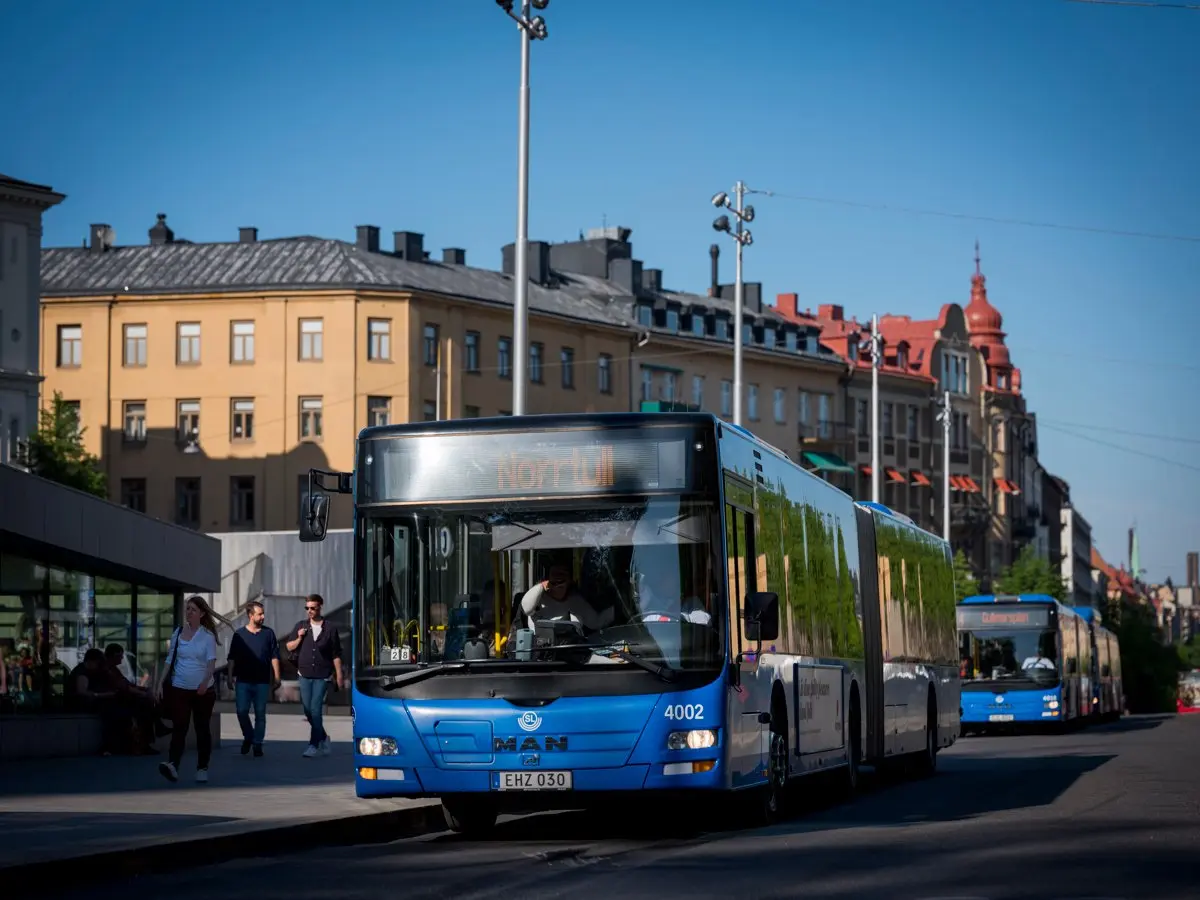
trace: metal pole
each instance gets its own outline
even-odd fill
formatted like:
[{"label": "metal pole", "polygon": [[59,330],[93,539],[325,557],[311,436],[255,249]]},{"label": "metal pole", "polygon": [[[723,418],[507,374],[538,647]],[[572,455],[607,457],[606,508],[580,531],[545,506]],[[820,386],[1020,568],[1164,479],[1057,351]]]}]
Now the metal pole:
[{"label": "metal pole", "polygon": [[[518,183],[518,208],[514,274],[515,287],[513,337],[514,347],[512,415],[524,415],[526,411],[528,348],[528,186],[529,162],[530,36],[524,24],[519,29],[521,44],[521,82],[519,104]],[[530,0],[522,0],[522,19],[529,19]]]},{"label": "metal pole", "polygon": [[871,397],[871,461],[872,483],[872,500],[876,503],[881,502],[880,454],[880,414],[879,391],[879,372],[881,364],[880,336],[878,326],[878,316],[873,314],[871,328],[872,378]]},{"label": "metal pole", "polygon": [[943,471],[943,532],[944,540],[949,544],[951,533],[950,510],[950,446],[951,440],[952,410],[949,390],[943,393]]},{"label": "metal pole", "polygon": [[442,376],[441,359],[442,355],[440,333],[439,333],[436,340],[435,347],[435,421],[441,421],[442,417]]},{"label": "metal pole", "polygon": [[733,423],[738,426],[743,425],[742,410],[743,387],[742,382],[744,288],[743,283],[743,245],[742,238],[745,185],[739,180],[735,185],[736,205],[736,261],[734,313],[734,373],[733,396]]}]

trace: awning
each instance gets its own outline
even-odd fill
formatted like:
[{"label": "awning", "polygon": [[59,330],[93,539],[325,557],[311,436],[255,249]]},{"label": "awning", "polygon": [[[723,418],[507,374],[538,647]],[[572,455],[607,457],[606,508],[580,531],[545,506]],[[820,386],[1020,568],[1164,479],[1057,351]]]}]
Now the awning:
[{"label": "awning", "polygon": [[863,465],[861,468],[861,473],[865,476],[870,477],[872,474],[872,470],[871,466],[867,465]]},{"label": "awning", "polygon": [[914,469],[911,473],[913,481],[913,484],[921,486],[932,486],[929,478],[920,471]]},{"label": "awning", "polygon": [[961,476],[953,475],[949,475],[949,482],[952,490],[961,491],[965,489],[962,483]]},{"label": "awning", "polygon": [[885,472],[891,482],[904,484],[907,480],[897,469],[890,467],[885,467]]},{"label": "awning", "polygon": [[839,456],[833,453],[806,452],[802,454],[803,460],[810,464],[814,470],[843,473],[851,473],[855,471],[854,467],[848,464]]},{"label": "awning", "polygon": [[968,492],[975,493],[979,493],[980,489],[977,483],[969,476],[959,476],[960,483],[962,484],[962,489]]}]

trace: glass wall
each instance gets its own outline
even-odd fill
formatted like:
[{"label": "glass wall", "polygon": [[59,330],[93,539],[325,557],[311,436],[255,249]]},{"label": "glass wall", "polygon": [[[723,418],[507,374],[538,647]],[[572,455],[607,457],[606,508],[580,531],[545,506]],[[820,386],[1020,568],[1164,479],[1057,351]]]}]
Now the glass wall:
[{"label": "glass wall", "polygon": [[117,581],[11,554],[0,554],[0,707],[0,712],[54,711],[62,708],[64,680],[89,648],[120,644],[126,652],[121,669],[133,683],[151,684],[165,658],[170,635],[176,623],[179,594],[171,590]]}]

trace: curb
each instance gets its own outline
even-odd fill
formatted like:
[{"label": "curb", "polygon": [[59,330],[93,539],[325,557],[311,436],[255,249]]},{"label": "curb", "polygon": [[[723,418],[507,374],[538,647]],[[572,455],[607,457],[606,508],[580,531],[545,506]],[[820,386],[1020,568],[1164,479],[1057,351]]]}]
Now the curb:
[{"label": "curb", "polygon": [[15,878],[21,883],[53,884],[56,891],[95,886],[147,875],[219,864],[235,860],[292,853],[323,847],[384,843],[445,830],[446,826],[440,803],[433,801],[410,808],[238,830],[220,834],[181,838],[140,846],[106,850],[0,867],[0,876],[6,881]]}]

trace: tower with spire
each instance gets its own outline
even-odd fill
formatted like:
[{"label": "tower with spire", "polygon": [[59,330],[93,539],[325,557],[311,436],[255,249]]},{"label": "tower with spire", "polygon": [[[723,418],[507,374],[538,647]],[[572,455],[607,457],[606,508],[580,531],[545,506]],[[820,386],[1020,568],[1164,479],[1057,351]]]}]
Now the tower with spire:
[{"label": "tower with spire", "polygon": [[1020,393],[1020,371],[1013,367],[1005,339],[1002,314],[987,300],[986,277],[982,274],[979,241],[975,241],[975,272],[972,278],[971,299],[964,311],[971,345],[981,352],[985,365],[987,389],[994,391]]}]

